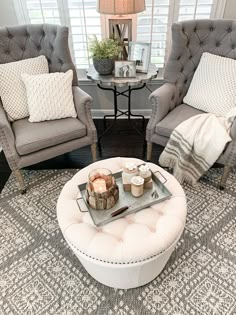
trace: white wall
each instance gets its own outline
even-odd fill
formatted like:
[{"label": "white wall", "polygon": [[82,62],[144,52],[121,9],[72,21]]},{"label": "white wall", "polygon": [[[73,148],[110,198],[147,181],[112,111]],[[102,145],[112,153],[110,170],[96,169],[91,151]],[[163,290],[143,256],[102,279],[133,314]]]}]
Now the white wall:
[{"label": "white wall", "polygon": [[18,23],[14,8],[13,4],[13,0],[0,0],[0,26],[15,25],[19,24]]}]

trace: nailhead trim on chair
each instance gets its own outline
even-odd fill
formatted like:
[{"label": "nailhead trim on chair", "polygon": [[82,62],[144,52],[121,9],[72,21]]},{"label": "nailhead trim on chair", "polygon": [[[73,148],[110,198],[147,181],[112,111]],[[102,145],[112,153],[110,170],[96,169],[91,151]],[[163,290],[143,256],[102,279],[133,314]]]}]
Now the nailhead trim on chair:
[{"label": "nailhead trim on chair", "polygon": [[6,156],[9,166],[10,167],[12,171],[14,171],[18,169],[14,154],[15,153],[11,152],[11,149],[8,142],[6,140],[5,142],[6,136],[3,128],[0,128],[0,142],[3,149],[4,153]]}]

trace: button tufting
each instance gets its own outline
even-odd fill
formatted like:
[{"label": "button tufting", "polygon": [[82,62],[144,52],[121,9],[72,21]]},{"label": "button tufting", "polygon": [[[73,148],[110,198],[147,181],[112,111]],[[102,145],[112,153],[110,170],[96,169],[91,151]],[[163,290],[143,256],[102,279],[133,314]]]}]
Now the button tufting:
[{"label": "button tufting", "polygon": [[216,47],[219,47],[220,45],[220,43],[218,41],[216,44]]},{"label": "button tufting", "polygon": [[186,79],[185,78],[184,84],[186,84],[188,80]]},{"label": "button tufting", "polygon": [[200,46],[203,46],[203,42],[200,42]]},{"label": "button tufting", "polygon": [[214,30],[213,27],[209,27],[211,28],[208,30],[213,31]]},{"label": "button tufting", "polygon": [[235,49],[235,45],[233,43],[232,48],[233,49]]},{"label": "button tufting", "polygon": [[232,28],[230,28],[232,27],[228,28],[228,33],[232,32]]},{"label": "button tufting", "polygon": [[11,39],[14,37],[10,34],[8,34],[8,38]]},{"label": "button tufting", "polygon": [[151,231],[149,232],[155,233],[156,231],[156,229],[152,227],[148,229]]},{"label": "button tufting", "polygon": [[197,28],[196,30],[196,26],[194,29],[194,32],[196,32]]}]

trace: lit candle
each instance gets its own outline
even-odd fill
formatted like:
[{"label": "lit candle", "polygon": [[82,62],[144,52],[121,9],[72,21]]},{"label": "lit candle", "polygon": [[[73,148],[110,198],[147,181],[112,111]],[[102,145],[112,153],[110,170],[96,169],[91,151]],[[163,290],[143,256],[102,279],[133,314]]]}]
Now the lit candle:
[{"label": "lit candle", "polygon": [[95,192],[100,193],[106,192],[107,190],[106,186],[106,182],[105,179],[101,178],[98,178],[96,179],[92,182],[93,186]]}]

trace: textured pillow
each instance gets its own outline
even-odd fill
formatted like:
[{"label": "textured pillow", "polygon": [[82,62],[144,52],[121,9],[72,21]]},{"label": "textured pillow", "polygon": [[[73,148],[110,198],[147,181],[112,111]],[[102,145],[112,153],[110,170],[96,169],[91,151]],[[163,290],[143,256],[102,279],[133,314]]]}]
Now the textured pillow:
[{"label": "textured pillow", "polygon": [[187,93],[183,100],[186,104],[203,111],[218,114],[225,116],[232,108],[236,106],[236,60],[215,55],[208,53],[203,53]]},{"label": "textured pillow", "polygon": [[72,87],[73,72],[74,71],[70,70],[65,73],[54,73],[37,75],[33,75],[23,74],[22,77],[23,81],[24,81],[27,93],[28,106],[30,115],[29,120],[31,122],[38,122],[48,120],[52,120],[64,118],[69,117],[76,117],[77,115],[75,109],[73,100]]},{"label": "textured pillow", "polygon": [[12,121],[27,117],[29,114],[27,104],[27,99],[25,87],[21,77],[21,74],[25,73],[30,74],[40,74],[49,72],[48,68],[48,64],[47,60],[45,56],[39,56],[39,57],[27,59],[19,61],[3,64],[0,65],[0,95],[2,100],[3,106],[7,114],[10,121]]}]

